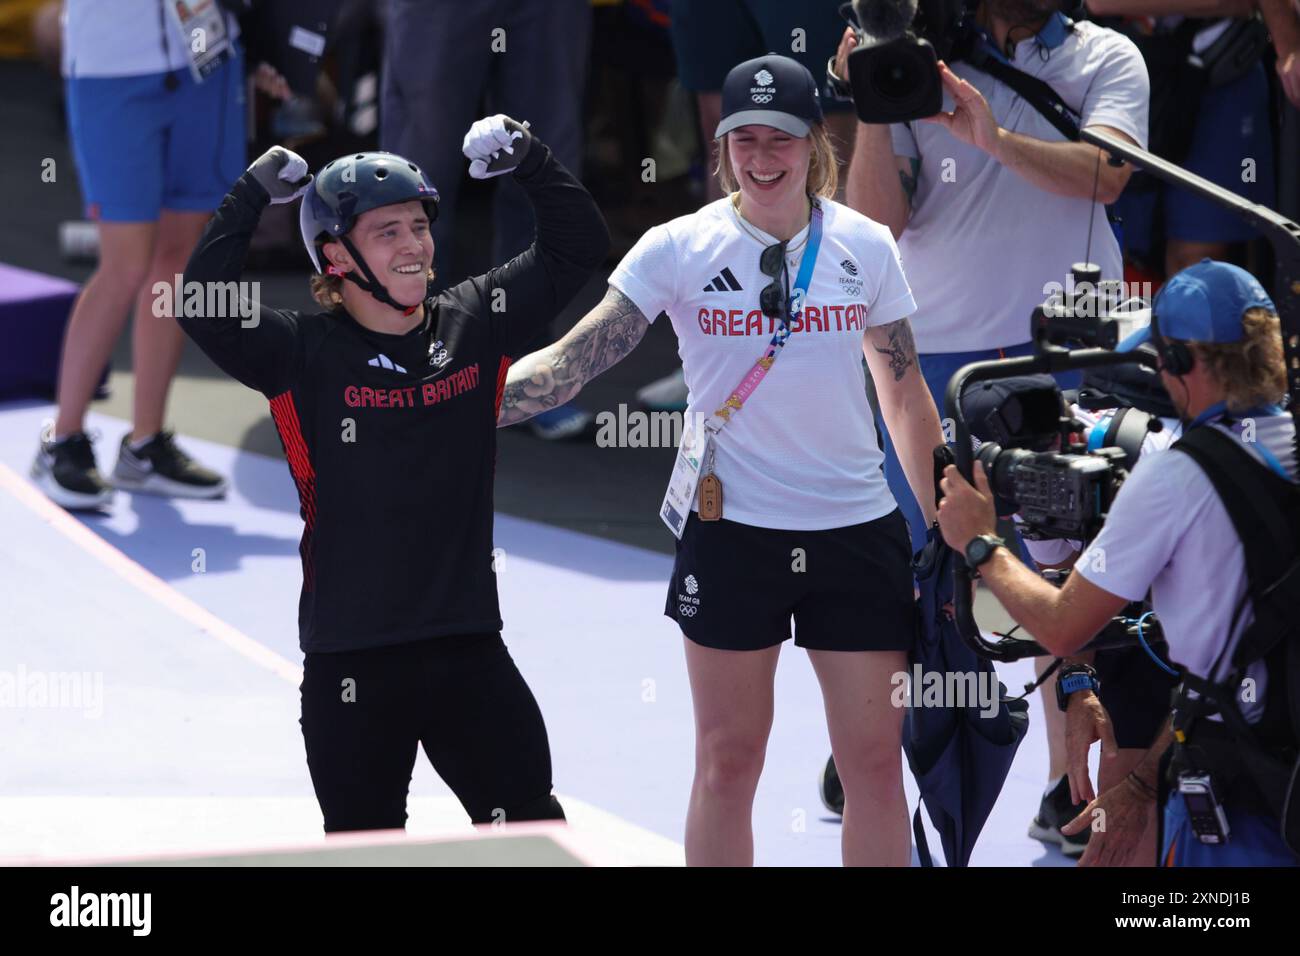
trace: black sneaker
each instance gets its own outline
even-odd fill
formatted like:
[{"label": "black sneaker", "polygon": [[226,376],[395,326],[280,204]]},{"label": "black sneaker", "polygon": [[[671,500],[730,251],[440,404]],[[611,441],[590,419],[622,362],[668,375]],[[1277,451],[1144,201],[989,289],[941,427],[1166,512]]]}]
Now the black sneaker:
[{"label": "black sneaker", "polygon": [[1028,836],[1043,842],[1057,845],[1066,857],[1076,858],[1082,855],[1086,848],[1090,834],[1091,827],[1073,836],[1066,836],[1060,832],[1060,828],[1083,812],[1087,803],[1070,804],[1070,789],[1068,777],[1062,777],[1053,790],[1042,799],[1039,810],[1028,831]]},{"label": "black sneaker", "polygon": [[209,499],[224,495],[227,485],[226,480],[218,474],[197,464],[176,445],[174,433],[167,429],[156,435],[142,448],[137,451],[131,449],[129,433],[123,437],[118,461],[112,476],[113,483],[117,488],[137,493],[145,493],[173,497]]},{"label": "black sneaker", "polygon": [[842,817],[845,803],[845,798],[842,785],[832,756],[828,760],[823,770],[819,788],[822,803],[827,810]]},{"label": "black sneaker", "polygon": [[42,432],[39,450],[30,470],[31,477],[46,495],[61,506],[71,509],[99,509],[111,502],[114,492],[97,470],[91,438],[85,432],[78,432],[54,442],[52,424],[47,424]]}]

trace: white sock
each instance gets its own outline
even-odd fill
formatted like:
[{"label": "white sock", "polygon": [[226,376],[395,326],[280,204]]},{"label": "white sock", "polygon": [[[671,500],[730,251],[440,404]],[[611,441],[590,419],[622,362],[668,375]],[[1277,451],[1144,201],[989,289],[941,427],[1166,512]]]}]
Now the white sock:
[{"label": "white sock", "polygon": [[1048,798],[1057,786],[1065,779],[1065,774],[1050,781],[1043,793],[1043,797],[1044,799]]}]

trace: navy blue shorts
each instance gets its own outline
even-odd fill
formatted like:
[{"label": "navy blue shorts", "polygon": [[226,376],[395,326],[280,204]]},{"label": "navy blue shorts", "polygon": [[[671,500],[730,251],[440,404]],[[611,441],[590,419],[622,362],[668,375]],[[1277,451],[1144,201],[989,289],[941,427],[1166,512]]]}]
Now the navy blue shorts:
[{"label": "navy blue shorts", "polygon": [[[1190,149],[1182,165],[1188,170],[1255,203],[1270,206],[1277,200],[1268,80],[1264,65],[1258,64],[1238,81],[1204,92]],[[1166,237],[1174,240],[1227,243],[1248,241],[1259,235],[1254,228],[1220,206],[1193,194],[1160,182],[1155,190],[1126,190],[1114,208],[1123,221],[1123,250],[1141,255],[1153,249],[1157,196],[1164,195]]]},{"label": "navy blue shorts", "polygon": [[1126,647],[1097,651],[1093,664],[1102,685],[1098,697],[1110,716],[1117,746],[1122,749],[1148,749],[1170,715],[1171,694],[1179,679],[1162,670],[1141,647]]},{"label": "navy blue shorts", "polygon": [[773,530],[727,521],[703,522],[692,512],[679,542],[664,613],[678,623],[686,637],[699,645],[724,650],[761,650],[789,640],[793,618],[795,645],[809,649],[843,651],[909,651],[916,637],[916,620],[910,546],[906,522],[897,508],[885,517],[853,526],[817,531]]}]

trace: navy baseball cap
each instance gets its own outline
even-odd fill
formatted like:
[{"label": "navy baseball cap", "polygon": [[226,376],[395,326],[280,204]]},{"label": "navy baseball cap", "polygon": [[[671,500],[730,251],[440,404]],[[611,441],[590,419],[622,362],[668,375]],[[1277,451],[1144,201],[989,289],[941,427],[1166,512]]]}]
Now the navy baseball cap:
[{"label": "navy baseball cap", "polygon": [[797,137],[807,137],[812,124],[823,119],[817,84],[809,70],[792,58],[771,53],[741,63],[729,72],[723,84],[721,98],[721,120],[715,133],[715,139],[739,127],[752,124],[772,127]]},{"label": "navy baseball cap", "polygon": [[[1168,339],[1220,344],[1238,342],[1243,336],[1242,317],[1247,310],[1258,307],[1277,312],[1273,302],[1256,278],[1240,267],[1219,261],[1205,259],[1179,272],[1167,281],[1155,298],[1151,309],[1157,318],[1161,336]],[[1128,352],[1151,340],[1151,327],[1147,326],[1131,334],[1115,350]]]}]

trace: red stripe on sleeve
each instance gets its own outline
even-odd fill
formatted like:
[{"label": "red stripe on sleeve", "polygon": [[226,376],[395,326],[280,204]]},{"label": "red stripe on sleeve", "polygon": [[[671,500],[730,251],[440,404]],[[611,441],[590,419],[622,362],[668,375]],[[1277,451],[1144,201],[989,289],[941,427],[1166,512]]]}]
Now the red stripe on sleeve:
[{"label": "red stripe on sleeve", "polygon": [[506,356],[502,356],[500,362],[497,379],[495,397],[495,409],[496,417],[499,418],[506,382],[508,370],[511,364],[511,359]]},{"label": "red stripe on sleeve", "polygon": [[308,590],[314,590],[314,564],[312,560],[310,547],[316,520],[315,470],[302,433],[301,425],[291,392],[284,392],[270,400],[271,412],[283,445],[290,470],[299,494],[305,525],[304,533],[300,545],[304,574],[304,587]]}]

